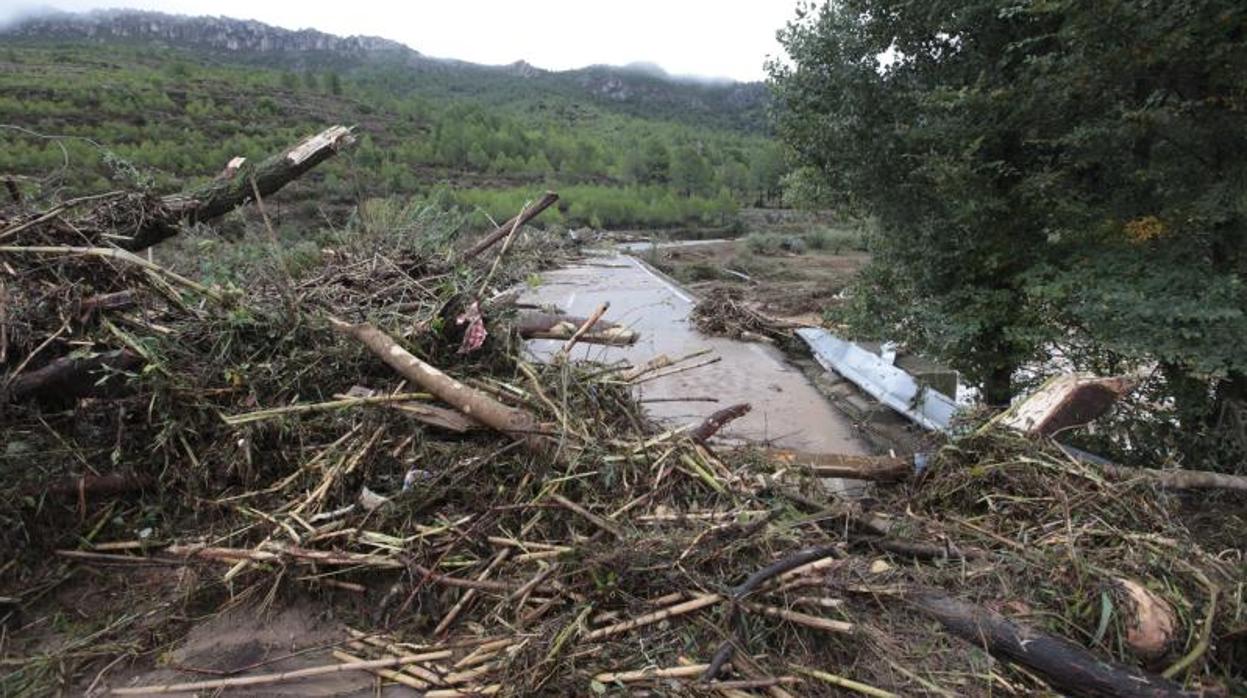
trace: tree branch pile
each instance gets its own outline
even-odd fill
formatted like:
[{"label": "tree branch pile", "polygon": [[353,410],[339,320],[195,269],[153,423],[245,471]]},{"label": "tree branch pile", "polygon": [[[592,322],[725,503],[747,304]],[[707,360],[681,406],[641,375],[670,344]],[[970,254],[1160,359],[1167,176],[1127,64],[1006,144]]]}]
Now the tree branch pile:
[{"label": "tree branch pile", "polygon": [[[696,356],[608,366],[574,360],[575,351],[536,365],[522,349],[531,317],[488,301],[562,255],[558,239],[518,226],[536,206],[527,205],[504,235],[460,242],[433,223],[380,230],[354,222],[303,267],[262,258],[237,287],[215,284],[186,264],[150,261],[125,249],[164,234],[134,220],[131,195],[124,194],[18,216],[0,233],[5,339],[0,464],[3,605],[35,618],[61,611],[49,590],[84,584],[117,621],[97,624],[56,653],[41,645],[42,622],[5,634],[6,690],[38,694],[55,682],[84,689],[114,661],[150,666],[189,618],[228,604],[272,605],[305,591],[343,623],[334,646],[317,648],[324,663],[294,670],[254,665],[241,673],[188,671],[110,686],[118,694],[244,689],[357,671],[431,695],[670,693],[729,695],[1023,695],[1055,690],[1074,695],[1170,694],[1242,687],[1246,526],[1234,492],[1198,499],[1071,458],[1049,442],[991,430],[947,444],[918,464],[909,457],[846,457],[718,446],[714,434],[751,407],[735,404],[687,424],[653,424],[638,403],[635,387],[660,371],[684,372]],[[227,179],[141,210],[175,228],[246,201],[245,166]],[[251,188],[266,197],[279,182],[272,168],[298,174],[346,142],[333,129],[260,164]],[[837,501],[823,480],[857,473],[879,482],[870,500]],[[582,343],[620,332],[605,316],[560,320]],[[93,232],[84,240],[67,231],[82,222]],[[169,615],[170,598],[189,604]]]}]

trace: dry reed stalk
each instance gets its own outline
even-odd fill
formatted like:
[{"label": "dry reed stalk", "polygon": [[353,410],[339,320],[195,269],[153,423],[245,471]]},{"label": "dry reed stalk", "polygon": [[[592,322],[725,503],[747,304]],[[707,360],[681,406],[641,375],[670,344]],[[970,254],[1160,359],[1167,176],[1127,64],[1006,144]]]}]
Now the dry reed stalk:
[{"label": "dry reed stalk", "polygon": [[726,598],[718,594],[701,594],[688,601],[623,622],[592,631],[584,636],[585,640],[591,641],[600,639],[625,632],[670,618],[685,614],[722,602]]},{"label": "dry reed stalk", "polygon": [[740,605],[747,611],[780,618],[802,626],[834,633],[853,633],[856,627],[851,623],[824,618],[782,608],[744,601],[739,601]]}]

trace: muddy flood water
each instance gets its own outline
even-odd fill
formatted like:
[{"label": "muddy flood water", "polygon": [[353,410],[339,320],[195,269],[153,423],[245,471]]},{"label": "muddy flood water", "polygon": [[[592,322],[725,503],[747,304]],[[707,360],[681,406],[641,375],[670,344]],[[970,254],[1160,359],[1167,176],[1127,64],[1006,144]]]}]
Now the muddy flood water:
[{"label": "muddy flood water", "polygon": [[[675,358],[708,348],[714,353],[690,363],[718,356],[721,362],[644,383],[640,388],[642,399],[659,401],[645,403],[652,416],[678,425],[698,420],[723,407],[747,401],[754,410],[722,431],[723,437],[823,453],[861,454],[867,452],[848,419],[832,407],[800,370],[787,363],[780,350],[766,344],[702,335],[688,319],[696,299],[635,258],[611,251],[594,255],[581,265],[542,274],[542,284],[526,292],[523,302],[556,306],[574,316],[588,316],[604,301],[612,304],[604,319],[638,330],[641,339],[631,347],[576,346],[574,356],[608,362],[624,359],[637,366],[662,353]],[[546,356],[561,347],[562,341],[534,340],[529,345],[538,356]],[[718,402],[672,402],[664,400],[690,398],[716,398]]]}]

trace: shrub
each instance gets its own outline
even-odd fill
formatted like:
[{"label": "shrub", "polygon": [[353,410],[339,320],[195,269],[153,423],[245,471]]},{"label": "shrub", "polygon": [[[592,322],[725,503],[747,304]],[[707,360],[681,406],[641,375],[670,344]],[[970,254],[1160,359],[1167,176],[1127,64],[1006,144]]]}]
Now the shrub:
[{"label": "shrub", "polygon": [[777,236],[772,234],[752,233],[744,238],[744,242],[747,249],[756,254],[768,255],[773,254],[779,249],[779,240]]},{"label": "shrub", "polygon": [[683,271],[681,280],[690,282],[718,280],[722,275],[719,269],[713,265],[704,262],[700,262],[688,266]]},{"label": "shrub", "polygon": [[774,255],[786,252],[797,254],[803,254],[806,249],[806,242],[799,236],[782,236],[772,233],[752,233],[744,238],[746,247],[755,254],[766,255]]},{"label": "shrub", "polygon": [[806,244],[803,238],[796,236],[786,236],[780,239],[779,245],[782,250],[796,254],[803,254],[806,250]]},{"label": "shrub", "polygon": [[845,228],[824,228],[805,233],[804,240],[807,247],[812,250],[827,251],[837,254],[847,251],[866,251],[865,235],[862,231]]}]

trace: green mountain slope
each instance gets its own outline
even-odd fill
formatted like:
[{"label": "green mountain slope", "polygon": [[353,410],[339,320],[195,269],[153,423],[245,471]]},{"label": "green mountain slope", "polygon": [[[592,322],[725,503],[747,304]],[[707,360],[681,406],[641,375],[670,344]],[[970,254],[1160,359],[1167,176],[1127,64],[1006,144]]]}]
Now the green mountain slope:
[{"label": "green mountain slope", "polygon": [[521,62],[506,66],[487,66],[454,60],[428,57],[400,43],[376,37],[340,37],[313,30],[292,31],[255,22],[219,17],[190,17],[138,11],[102,11],[84,14],[52,14],[26,20],[3,32],[10,39],[66,40],[108,45],[123,44],[174,47],[193,52],[199,57],[223,63],[246,64],[278,69],[344,72],[368,81],[384,81],[393,89],[417,90],[428,97],[473,96],[494,103],[506,103],[532,95],[557,96],[594,103],[608,110],[676,120],[693,125],[756,131],[762,131],[767,92],[763,85],[670,78],[654,65],[638,64],[625,67],[595,66],[564,72],[545,71]]},{"label": "green mountain slope", "polygon": [[368,196],[428,194],[448,184],[460,199],[499,216],[541,187],[558,187],[566,200],[553,219],[610,226],[724,224],[738,206],[774,195],[783,166],[778,148],[757,128],[763,104],[746,94],[760,86],[685,84],[637,69],[595,68],[552,74],[526,66],[489,67],[430,58],[390,41],[290,31],[235,20],[110,12],[41,19],[9,28],[0,40],[0,124],[0,173],[18,174],[45,188],[66,185],[79,192],[115,188],[119,179],[159,189],[218,172],[233,157],[259,158],[333,122],[357,126],[361,142],[350,155],[316,173],[317,190],[340,203]]}]

